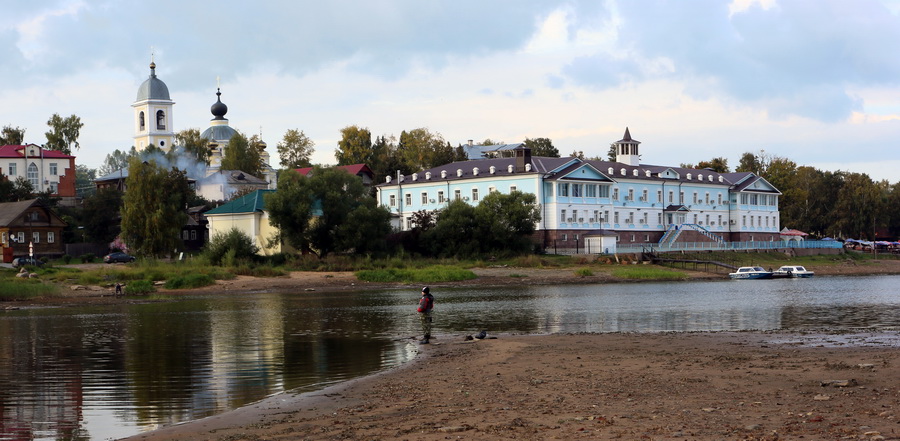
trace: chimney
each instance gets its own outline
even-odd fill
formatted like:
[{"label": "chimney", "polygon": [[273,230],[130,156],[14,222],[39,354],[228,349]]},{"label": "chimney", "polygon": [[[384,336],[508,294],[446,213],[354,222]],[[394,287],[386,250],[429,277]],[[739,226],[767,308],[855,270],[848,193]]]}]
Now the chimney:
[{"label": "chimney", "polygon": [[531,152],[530,148],[520,146],[515,149],[515,172],[517,173],[526,172],[526,164],[531,164]]},{"label": "chimney", "polygon": [[470,139],[468,141],[468,146],[471,146],[469,147],[473,146],[473,141],[474,140]]}]

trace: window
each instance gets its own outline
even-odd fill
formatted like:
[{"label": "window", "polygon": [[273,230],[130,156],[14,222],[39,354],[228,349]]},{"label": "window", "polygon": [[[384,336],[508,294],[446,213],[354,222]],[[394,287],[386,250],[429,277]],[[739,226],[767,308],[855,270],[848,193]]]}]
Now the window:
[{"label": "window", "polygon": [[166,128],[165,119],[165,115],[164,111],[160,110],[156,112],[157,126],[157,130],[165,130]]},{"label": "window", "polygon": [[641,200],[645,202],[647,202],[649,199],[649,193],[647,189],[644,189],[642,192],[642,196]]},{"label": "window", "polygon": [[58,183],[54,182],[51,182],[49,186],[50,193],[53,194],[57,194],[58,192]]},{"label": "window", "polygon": [[748,194],[741,194],[740,196],[740,200],[741,204],[747,204],[748,202]]},{"label": "window", "polygon": [[428,201],[427,192],[422,192],[421,195],[421,203],[424,205],[428,203]]},{"label": "window", "polygon": [[585,186],[586,193],[586,197],[593,197],[591,198],[597,197],[597,186],[594,184],[589,184]]},{"label": "window", "polygon": [[565,222],[567,221],[566,214],[566,210],[562,210],[560,211],[561,221],[559,222]]},{"label": "window", "polygon": [[609,218],[609,211],[604,211],[603,220],[607,222],[608,222]]},{"label": "window", "polygon": [[663,221],[662,218],[662,213],[657,213],[657,223],[661,225]]},{"label": "window", "polygon": [[642,224],[648,224],[648,217],[649,213],[645,212],[643,215]]},{"label": "window", "polygon": [[629,188],[628,191],[628,195],[626,200],[631,201],[635,200],[634,199],[634,190],[631,188]]},{"label": "window", "polygon": [[182,240],[188,240],[189,236],[189,234],[188,230],[183,230],[182,233]]},{"label": "window", "polygon": [[496,192],[496,188],[492,186],[488,188],[488,192],[491,193]]},{"label": "window", "polygon": [[582,184],[572,184],[572,196],[575,197],[582,197]]},{"label": "window", "polygon": [[32,242],[35,244],[39,243],[40,239],[40,233],[38,232],[32,232]]},{"label": "window", "polygon": [[15,176],[17,172],[17,165],[14,163],[10,163],[9,166],[9,171],[8,175],[11,176]]},{"label": "window", "polygon": [[567,241],[567,235],[568,234],[564,233],[562,235],[562,241]]},{"label": "window", "polygon": [[618,212],[614,212],[614,223],[617,224],[619,223],[619,214]]},{"label": "window", "polygon": [[558,183],[558,188],[559,196],[564,197],[568,197],[569,193],[569,184],[567,183],[560,183],[559,185]]},{"label": "window", "polygon": [[144,131],[145,129],[145,116],[143,111],[142,110],[139,114],[139,123],[140,131]]},{"label": "window", "polygon": [[57,176],[58,174],[58,170],[57,163],[50,163],[49,166],[49,171],[51,176]]},{"label": "window", "polygon": [[693,192],[693,197],[692,201],[693,204],[697,204],[698,202],[698,194],[697,192]]},{"label": "window", "polygon": [[610,193],[610,187],[606,185],[601,185],[600,187],[600,191],[599,196],[604,198],[608,198]]},{"label": "window", "polygon": [[7,232],[3,231],[5,232],[0,233],[0,243],[4,244],[4,245],[8,243],[7,236]]},{"label": "window", "polygon": [[55,241],[55,232],[47,232],[47,242],[50,243],[54,243]]},{"label": "window", "polygon": [[457,189],[455,190],[454,191],[454,200],[460,200],[461,198],[461,190]]},{"label": "window", "polygon": [[396,195],[390,195],[389,198],[389,206],[392,207],[396,206]]},{"label": "window", "polygon": [[196,240],[197,238],[197,231],[195,230],[191,230],[190,239],[192,240]]},{"label": "window", "polygon": [[614,201],[618,201],[619,197],[618,188],[613,188],[612,198]]},{"label": "window", "polygon": [[749,204],[752,205],[758,205],[758,195],[756,194],[750,194],[749,197]]},{"label": "window", "polygon": [[510,187],[510,193],[517,191],[517,186],[513,186],[515,185],[511,186]]},{"label": "window", "polygon": [[412,205],[412,197],[411,193],[406,193],[404,203],[408,206]]},{"label": "window", "polygon": [[743,215],[742,218],[742,227],[746,227],[746,220],[747,216],[745,215]]},{"label": "window", "polygon": [[705,194],[705,204],[708,205],[710,204],[710,195],[707,191]]},{"label": "window", "polygon": [[406,229],[409,230],[413,229],[413,223],[411,218],[407,218],[406,221]]},{"label": "window", "polygon": [[35,190],[39,190],[38,170],[37,166],[33,163],[28,166],[27,173],[27,179],[32,185]]},{"label": "window", "polygon": [[668,196],[668,200],[669,204],[675,203],[674,202],[674,193],[673,191],[669,191]]},{"label": "window", "polygon": [[593,212],[593,216],[592,220],[595,222],[599,222],[601,220],[599,216],[599,210],[594,210]]},{"label": "window", "polygon": [[684,196],[685,196],[683,191],[682,191],[680,192],[679,193],[679,204],[684,204]]},{"label": "window", "polygon": [[472,191],[472,196],[471,196],[473,201],[478,201],[479,199],[478,189],[477,188],[473,188]]},{"label": "window", "polygon": [[18,240],[16,240],[20,243],[24,243],[24,232],[19,232],[18,235]]},{"label": "window", "polygon": [[657,202],[662,203],[663,201],[663,192],[662,190],[658,190],[657,193]]},{"label": "window", "polygon": [[444,193],[443,191],[438,191],[438,203],[443,203],[445,202]]},{"label": "window", "polygon": [[718,215],[717,221],[718,223],[718,225],[722,225],[722,215]]},{"label": "window", "polygon": [[719,193],[717,195],[717,205],[722,205],[722,195],[723,194]]}]

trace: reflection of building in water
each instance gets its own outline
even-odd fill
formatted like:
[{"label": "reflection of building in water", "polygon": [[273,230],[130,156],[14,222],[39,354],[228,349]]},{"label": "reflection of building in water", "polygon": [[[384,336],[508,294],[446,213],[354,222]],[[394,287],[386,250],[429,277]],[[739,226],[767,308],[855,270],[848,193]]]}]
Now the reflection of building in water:
[{"label": "reflection of building in water", "polygon": [[[60,357],[56,352],[70,347],[66,337],[55,335],[52,326],[15,326],[29,323],[17,320],[0,321],[0,353],[0,388],[3,392],[0,398],[0,439],[8,440],[59,439],[86,439],[90,437],[81,426],[84,406],[84,387],[80,357]],[[34,364],[42,366],[40,370],[35,369]]]},{"label": "reflection of building in water", "polygon": [[211,368],[213,373],[204,379],[210,383],[199,390],[194,398],[199,408],[214,408],[216,412],[232,409],[236,401],[244,402],[253,401],[253,397],[267,396],[284,390],[284,309],[283,298],[279,296],[262,296],[252,305],[252,309],[237,308],[234,303],[227,301],[212,303],[213,311],[210,316]]}]

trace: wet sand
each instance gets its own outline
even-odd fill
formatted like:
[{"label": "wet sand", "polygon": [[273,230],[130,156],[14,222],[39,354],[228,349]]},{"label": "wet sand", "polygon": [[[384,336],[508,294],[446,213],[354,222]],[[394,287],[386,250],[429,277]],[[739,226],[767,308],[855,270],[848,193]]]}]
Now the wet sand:
[{"label": "wet sand", "polygon": [[598,334],[531,336],[502,335],[483,340],[465,341],[463,336],[439,336],[432,345],[424,346],[417,360],[391,371],[303,395],[286,393],[236,411],[135,436],[129,440],[447,440],[545,440],[549,439],[702,440],[870,440],[899,439],[897,417],[900,395],[900,357],[898,333],[807,335],[772,332],[714,333]]}]

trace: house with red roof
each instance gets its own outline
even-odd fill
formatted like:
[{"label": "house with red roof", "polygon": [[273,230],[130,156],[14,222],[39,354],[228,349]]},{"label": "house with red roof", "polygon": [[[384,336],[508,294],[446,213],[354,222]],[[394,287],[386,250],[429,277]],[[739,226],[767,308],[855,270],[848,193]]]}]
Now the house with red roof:
[{"label": "house with red roof", "polygon": [[19,178],[23,178],[29,181],[36,192],[50,191],[51,196],[59,198],[62,205],[76,205],[76,194],[75,157],[56,150],[47,149],[35,144],[9,145],[0,146],[0,175],[14,182]]}]

